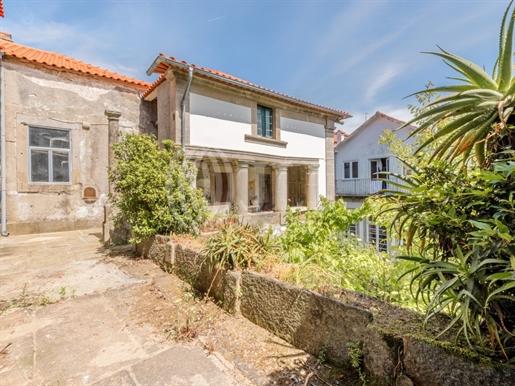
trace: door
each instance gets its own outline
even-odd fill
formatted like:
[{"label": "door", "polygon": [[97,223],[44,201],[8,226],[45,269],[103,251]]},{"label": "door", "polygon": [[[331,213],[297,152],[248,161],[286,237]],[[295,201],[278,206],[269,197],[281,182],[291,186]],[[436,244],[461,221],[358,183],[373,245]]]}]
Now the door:
[{"label": "door", "polygon": [[293,207],[300,206],[306,206],[306,168],[302,166],[295,167],[288,167],[288,205]]}]

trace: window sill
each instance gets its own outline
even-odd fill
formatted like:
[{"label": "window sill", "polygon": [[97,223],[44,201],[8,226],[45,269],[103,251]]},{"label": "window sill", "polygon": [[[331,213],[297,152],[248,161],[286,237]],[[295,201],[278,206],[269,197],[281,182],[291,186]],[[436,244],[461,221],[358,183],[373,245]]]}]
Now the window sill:
[{"label": "window sill", "polygon": [[287,147],[288,142],[283,141],[271,138],[269,138],[253,135],[245,134],[245,142],[254,143],[271,146],[283,148]]}]

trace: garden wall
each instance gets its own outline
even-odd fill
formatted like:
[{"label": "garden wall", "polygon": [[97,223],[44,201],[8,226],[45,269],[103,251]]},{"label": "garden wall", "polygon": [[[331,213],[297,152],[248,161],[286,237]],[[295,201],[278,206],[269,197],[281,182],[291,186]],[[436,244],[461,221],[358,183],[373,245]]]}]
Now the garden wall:
[{"label": "garden wall", "polygon": [[[459,348],[445,342],[439,342],[411,334],[400,334],[383,327],[390,325],[379,318],[391,318],[393,322],[399,322],[401,309],[392,307],[393,312],[375,317],[369,310],[355,306],[352,302],[338,301],[274,279],[248,271],[238,272],[204,264],[205,258],[201,253],[180,244],[173,244],[167,236],[156,236],[139,246],[138,252],[144,256],[150,258],[169,272],[174,273],[198,290],[215,298],[228,312],[242,316],[282,338],[299,348],[317,357],[322,351],[326,359],[337,365],[350,368],[349,345],[361,348],[363,355],[363,366],[372,385],[421,386],[481,385],[512,386],[515,381],[515,369],[498,364],[473,352]],[[366,299],[373,300],[363,295],[358,295]]]}]

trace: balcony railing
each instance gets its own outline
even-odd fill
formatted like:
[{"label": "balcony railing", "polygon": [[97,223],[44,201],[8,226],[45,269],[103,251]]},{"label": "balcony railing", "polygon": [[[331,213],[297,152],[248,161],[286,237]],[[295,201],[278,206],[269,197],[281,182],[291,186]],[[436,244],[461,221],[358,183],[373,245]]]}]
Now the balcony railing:
[{"label": "balcony railing", "polygon": [[[336,180],[336,195],[341,196],[348,196],[365,197],[378,192],[383,189],[387,189],[395,191],[405,191],[391,184],[387,181],[376,180],[368,178],[369,179],[344,179]],[[391,176],[390,176],[389,180],[397,182],[399,180]]]}]

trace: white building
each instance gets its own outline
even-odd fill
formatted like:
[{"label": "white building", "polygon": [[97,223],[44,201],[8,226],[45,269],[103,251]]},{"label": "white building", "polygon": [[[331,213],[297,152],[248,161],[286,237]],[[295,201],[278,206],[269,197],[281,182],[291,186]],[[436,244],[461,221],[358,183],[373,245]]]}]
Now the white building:
[{"label": "white building", "polygon": [[257,213],[284,213],[287,206],[316,208],[319,195],[334,199],[334,158],[333,135],[336,123],[350,116],[346,112],[318,105],[288,96],[221,72],[201,67],[160,55],[155,60],[147,73],[163,74],[143,95],[144,100],[157,103],[158,140],[171,139],[184,147],[187,158],[195,162],[198,168],[197,187],[201,188],[214,210],[234,205],[240,214]]},{"label": "white building", "polygon": [[[388,145],[378,143],[382,134],[386,129],[393,131],[405,123],[378,111],[344,140],[335,146],[335,191],[336,197],[344,199],[349,209],[359,208],[367,197],[384,189],[396,189],[391,184],[380,179],[390,178],[385,172],[392,172],[404,174],[404,165],[388,152]],[[352,230],[359,238],[375,245],[378,251],[385,251],[389,248],[386,230],[365,220],[355,226]],[[413,128],[411,126],[395,132],[398,138],[405,140]],[[411,138],[408,143],[412,142]]]}]

